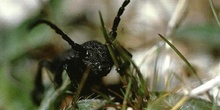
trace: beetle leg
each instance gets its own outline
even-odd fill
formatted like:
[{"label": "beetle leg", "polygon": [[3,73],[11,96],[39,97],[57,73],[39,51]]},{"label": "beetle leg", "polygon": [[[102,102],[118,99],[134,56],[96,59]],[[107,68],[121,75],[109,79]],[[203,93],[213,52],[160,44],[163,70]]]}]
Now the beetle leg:
[{"label": "beetle leg", "polygon": [[37,72],[34,83],[34,89],[32,93],[32,98],[35,104],[36,103],[38,105],[40,104],[44,91],[44,89],[42,81],[42,68],[45,67],[49,69],[50,71],[50,68],[51,62],[46,60],[43,60],[39,62]]}]

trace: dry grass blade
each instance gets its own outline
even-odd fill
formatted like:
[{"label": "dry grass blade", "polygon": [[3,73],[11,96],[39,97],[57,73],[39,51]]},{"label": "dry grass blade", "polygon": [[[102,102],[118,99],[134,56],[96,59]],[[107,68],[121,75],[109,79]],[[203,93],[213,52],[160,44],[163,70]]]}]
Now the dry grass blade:
[{"label": "dry grass blade", "polygon": [[177,103],[171,110],[177,110],[186,102],[190,99],[188,96],[185,96],[178,102]]},{"label": "dry grass blade", "polygon": [[175,30],[175,28],[176,30],[183,19],[184,19],[187,13],[188,9],[188,7],[190,0],[180,0],[178,3],[174,12],[171,19],[169,21],[166,33],[166,35],[168,38],[171,37]]},{"label": "dry grass blade", "polygon": [[214,8],[213,1],[211,0],[209,0],[209,3],[213,14],[217,23],[220,29],[220,23],[215,9]]}]

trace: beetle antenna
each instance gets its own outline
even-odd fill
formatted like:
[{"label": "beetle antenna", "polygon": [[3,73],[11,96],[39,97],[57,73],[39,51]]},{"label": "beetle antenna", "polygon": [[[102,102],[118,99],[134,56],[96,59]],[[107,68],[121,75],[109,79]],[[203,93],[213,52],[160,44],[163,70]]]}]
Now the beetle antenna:
[{"label": "beetle antenna", "polygon": [[122,5],[119,9],[117,14],[115,18],[113,23],[112,30],[110,33],[110,35],[114,40],[117,36],[117,31],[116,33],[117,29],[117,28],[121,19],[122,18],[120,18],[124,11],[126,6],[129,4],[130,0],[125,0]]},{"label": "beetle antenna", "polygon": [[59,28],[54,24],[49,21],[45,20],[39,20],[35,22],[31,25],[30,29],[31,29],[41,24],[45,24],[51,27],[57,34],[61,35],[63,39],[69,43],[73,49],[83,53],[86,53],[86,50],[80,45],[71,40],[70,37],[69,37]]}]

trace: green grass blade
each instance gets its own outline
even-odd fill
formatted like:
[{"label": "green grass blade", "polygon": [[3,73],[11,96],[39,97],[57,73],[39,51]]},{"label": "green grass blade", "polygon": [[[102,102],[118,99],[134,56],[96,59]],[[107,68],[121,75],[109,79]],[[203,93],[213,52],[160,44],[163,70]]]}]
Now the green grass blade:
[{"label": "green grass blade", "polygon": [[101,29],[103,33],[106,43],[106,44],[111,56],[115,66],[117,67],[115,68],[119,68],[119,64],[115,55],[116,55],[114,51],[114,50],[111,45],[112,45],[112,41],[111,41],[109,36],[108,35],[107,31],[106,31],[103,19],[101,12],[99,10],[99,14],[101,25]]},{"label": "green grass blade", "polygon": [[198,79],[201,84],[203,83],[201,79],[199,77],[197,73],[190,63],[188,61],[181,53],[182,52],[178,51],[178,49],[170,42],[164,37],[160,34],[158,35],[173,49],[176,53],[186,64],[192,71],[193,73]]},{"label": "green grass blade", "polygon": [[[198,80],[200,83],[201,84],[203,84],[202,80],[200,79],[196,71],[195,70],[185,57],[179,52],[177,48],[175,48],[175,46],[171,43],[164,37],[160,34],[158,35],[173,49],[176,53],[186,64],[192,71],[194,76],[196,76]],[[207,91],[206,93],[207,95],[210,100],[214,100],[213,99],[209,93]]]},{"label": "green grass blade", "polygon": [[101,24],[101,28],[106,42],[109,43],[110,41],[110,39],[109,39],[107,31],[106,31],[103,19],[101,12],[99,10],[99,15]]},{"label": "green grass blade", "polygon": [[127,105],[128,101],[127,103],[129,96],[130,92],[132,83],[132,78],[130,77],[129,76],[128,85],[126,89],[126,92],[124,96],[122,107],[122,109],[120,110],[126,110],[127,109]]}]

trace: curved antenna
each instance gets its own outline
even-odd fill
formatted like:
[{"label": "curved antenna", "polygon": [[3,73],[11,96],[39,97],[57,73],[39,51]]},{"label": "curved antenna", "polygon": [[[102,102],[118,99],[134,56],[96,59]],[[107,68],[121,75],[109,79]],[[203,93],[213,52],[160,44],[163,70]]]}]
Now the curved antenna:
[{"label": "curved antenna", "polygon": [[64,40],[68,42],[69,46],[70,44],[73,49],[83,53],[86,54],[86,50],[80,45],[71,40],[64,32],[55,25],[52,23],[46,20],[39,20],[35,22],[31,25],[30,29],[31,29],[41,24],[45,24],[51,27],[57,34],[61,35]]},{"label": "curved antenna", "polygon": [[110,35],[114,40],[117,36],[117,31],[116,33],[117,29],[117,28],[121,19],[122,18],[120,18],[124,11],[126,6],[129,4],[130,0],[125,0],[122,5],[119,9],[117,14],[115,18],[113,23],[112,30],[110,33]]}]

